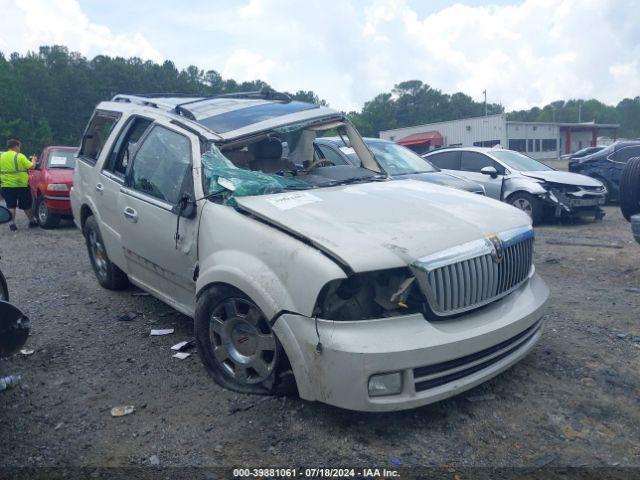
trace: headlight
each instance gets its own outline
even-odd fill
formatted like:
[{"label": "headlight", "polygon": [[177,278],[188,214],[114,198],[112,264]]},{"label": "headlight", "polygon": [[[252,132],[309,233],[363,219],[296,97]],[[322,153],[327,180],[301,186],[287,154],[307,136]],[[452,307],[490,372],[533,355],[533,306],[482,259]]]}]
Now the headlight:
[{"label": "headlight", "polygon": [[355,274],[345,279],[334,280],[327,283],[322,289],[318,297],[314,310],[314,315],[325,320],[363,320],[408,314],[421,311],[423,300],[417,288],[414,288],[414,275],[406,268],[394,269]]},{"label": "headlight", "polygon": [[381,374],[371,376],[368,383],[368,389],[369,395],[373,397],[393,395],[401,393],[402,389],[402,376],[401,372],[395,372],[391,373]]},{"label": "headlight", "polygon": [[65,184],[61,184],[53,183],[47,185],[47,190],[50,191],[61,191],[65,192],[69,190],[68,186]]}]

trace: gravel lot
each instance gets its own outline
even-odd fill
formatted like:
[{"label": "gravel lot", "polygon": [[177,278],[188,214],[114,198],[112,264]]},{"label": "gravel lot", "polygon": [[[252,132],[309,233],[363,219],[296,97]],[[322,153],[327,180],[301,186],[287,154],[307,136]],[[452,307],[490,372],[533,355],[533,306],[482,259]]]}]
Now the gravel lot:
[{"label": "gravel lot", "polygon": [[[607,216],[601,223],[551,224],[537,228],[536,266],[553,291],[543,339],[526,359],[497,378],[461,396],[412,411],[389,414],[355,413],[298,399],[246,396],[221,389],[209,379],[196,353],[183,361],[172,357],[169,346],[192,337],[192,321],[151,297],[134,295],[138,290],[112,292],[102,289],[93,277],[80,232],[69,225],[53,231],[27,230],[23,217],[15,235],[5,225],[0,228],[1,267],[7,277],[13,300],[32,318],[32,334],[27,345],[35,354],[0,360],[0,375],[21,374],[24,382],[18,388],[0,393],[0,458],[5,466],[141,466],[159,462],[160,466],[397,466],[595,466],[612,465],[640,467],[640,245],[634,244],[629,228],[616,207],[607,207]],[[134,404],[135,413],[118,419],[110,416],[112,406]],[[173,335],[149,337],[151,328],[176,328]],[[126,323],[117,318],[131,311],[144,315]],[[571,241],[591,246],[558,245]]]}]

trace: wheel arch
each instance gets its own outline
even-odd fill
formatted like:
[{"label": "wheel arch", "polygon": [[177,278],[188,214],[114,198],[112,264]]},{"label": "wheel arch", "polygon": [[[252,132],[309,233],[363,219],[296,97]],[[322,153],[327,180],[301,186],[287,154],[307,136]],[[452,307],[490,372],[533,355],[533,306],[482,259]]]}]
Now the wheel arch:
[{"label": "wheel arch", "polygon": [[[273,320],[282,310],[294,309],[294,303],[281,281],[272,271],[257,258],[237,252],[235,256],[239,261],[233,263],[213,261],[201,265],[199,277],[196,282],[196,298],[200,298],[203,292],[214,286],[221,285],[227,285],[240,291],[249,297],[260,309],[269,321]],[[234,265],[251,265],[251,269],[247,270],[240,268]],[[237,258],[237,254],[250,258]],[[225,255],[215,255],[219,258]],[[259,269],[259,276],[255,275]],[[266,288],[267,284],[270,288]]]}]

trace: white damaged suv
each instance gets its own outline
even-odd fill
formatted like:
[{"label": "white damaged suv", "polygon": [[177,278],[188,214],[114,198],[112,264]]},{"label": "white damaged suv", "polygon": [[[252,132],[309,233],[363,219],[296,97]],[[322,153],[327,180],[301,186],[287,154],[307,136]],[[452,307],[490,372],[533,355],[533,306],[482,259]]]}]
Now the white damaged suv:
[{"label": "white damaged suv", "polygon": [[[85,235],[90,259],[100,284],[118,290],[131,282],[194,319],[198,352],[209,373],[221,386],[247,393],[277,393],[296,388],[301,397],[363,412],[413,408],[457,394],[495,376],[525,356],[541,337],[543,312],[550,292],[532,264],[534,234],[529,216],[511,206],[462,191],[418,181],[388,179],[345,115],[322,106],[292,101],[287,95],[267,91],[211,97],[149,96],[120,95],[99,104],[83,135],[71,195],[74,217]],[[343,136],[361,159],[362,167],[334,165],[315,151],[314,140],[322,135]]]}]

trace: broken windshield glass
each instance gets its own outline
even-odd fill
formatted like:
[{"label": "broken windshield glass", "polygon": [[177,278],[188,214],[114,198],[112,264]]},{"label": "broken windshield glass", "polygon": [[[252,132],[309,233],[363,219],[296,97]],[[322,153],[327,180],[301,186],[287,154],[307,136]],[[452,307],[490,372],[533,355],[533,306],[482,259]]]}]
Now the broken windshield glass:
[{"label": "broken windshield glass", "polygon": [[[208,151],[202,155],[203,180],[205,193],[209,198],[218,196],[224,204],[235,205],[235,197],[272,194],[286,191],[319,188],[363,181],[380,180],[380,168],[354,128],[345,121],[337,121],[334,117],[324,122],[317,120],[279,127],[267,132],[263,131],[243,140],[220,145],[211,142]],[[337,129],[359,148],[354,147],[355,153],[366,158],[360,163],[373,168],[366,168],[347,165],[336,166],[330,161],[318,155],[314,146],[314,140],[324,132],[333,129]]]},{"label": "broken windshield glass", "polygon": [[310,185],[294,178],[243,169],[236,166],[220,152],[218,148],[212,144],[210,150],[202,156],[202,165],[205,178],[208,183],[206,190],[207,195],[213,196],[217,194],[221,195],[225,204],[235,205],[234,197],[280,193],[292,189],[308,189]]}]

